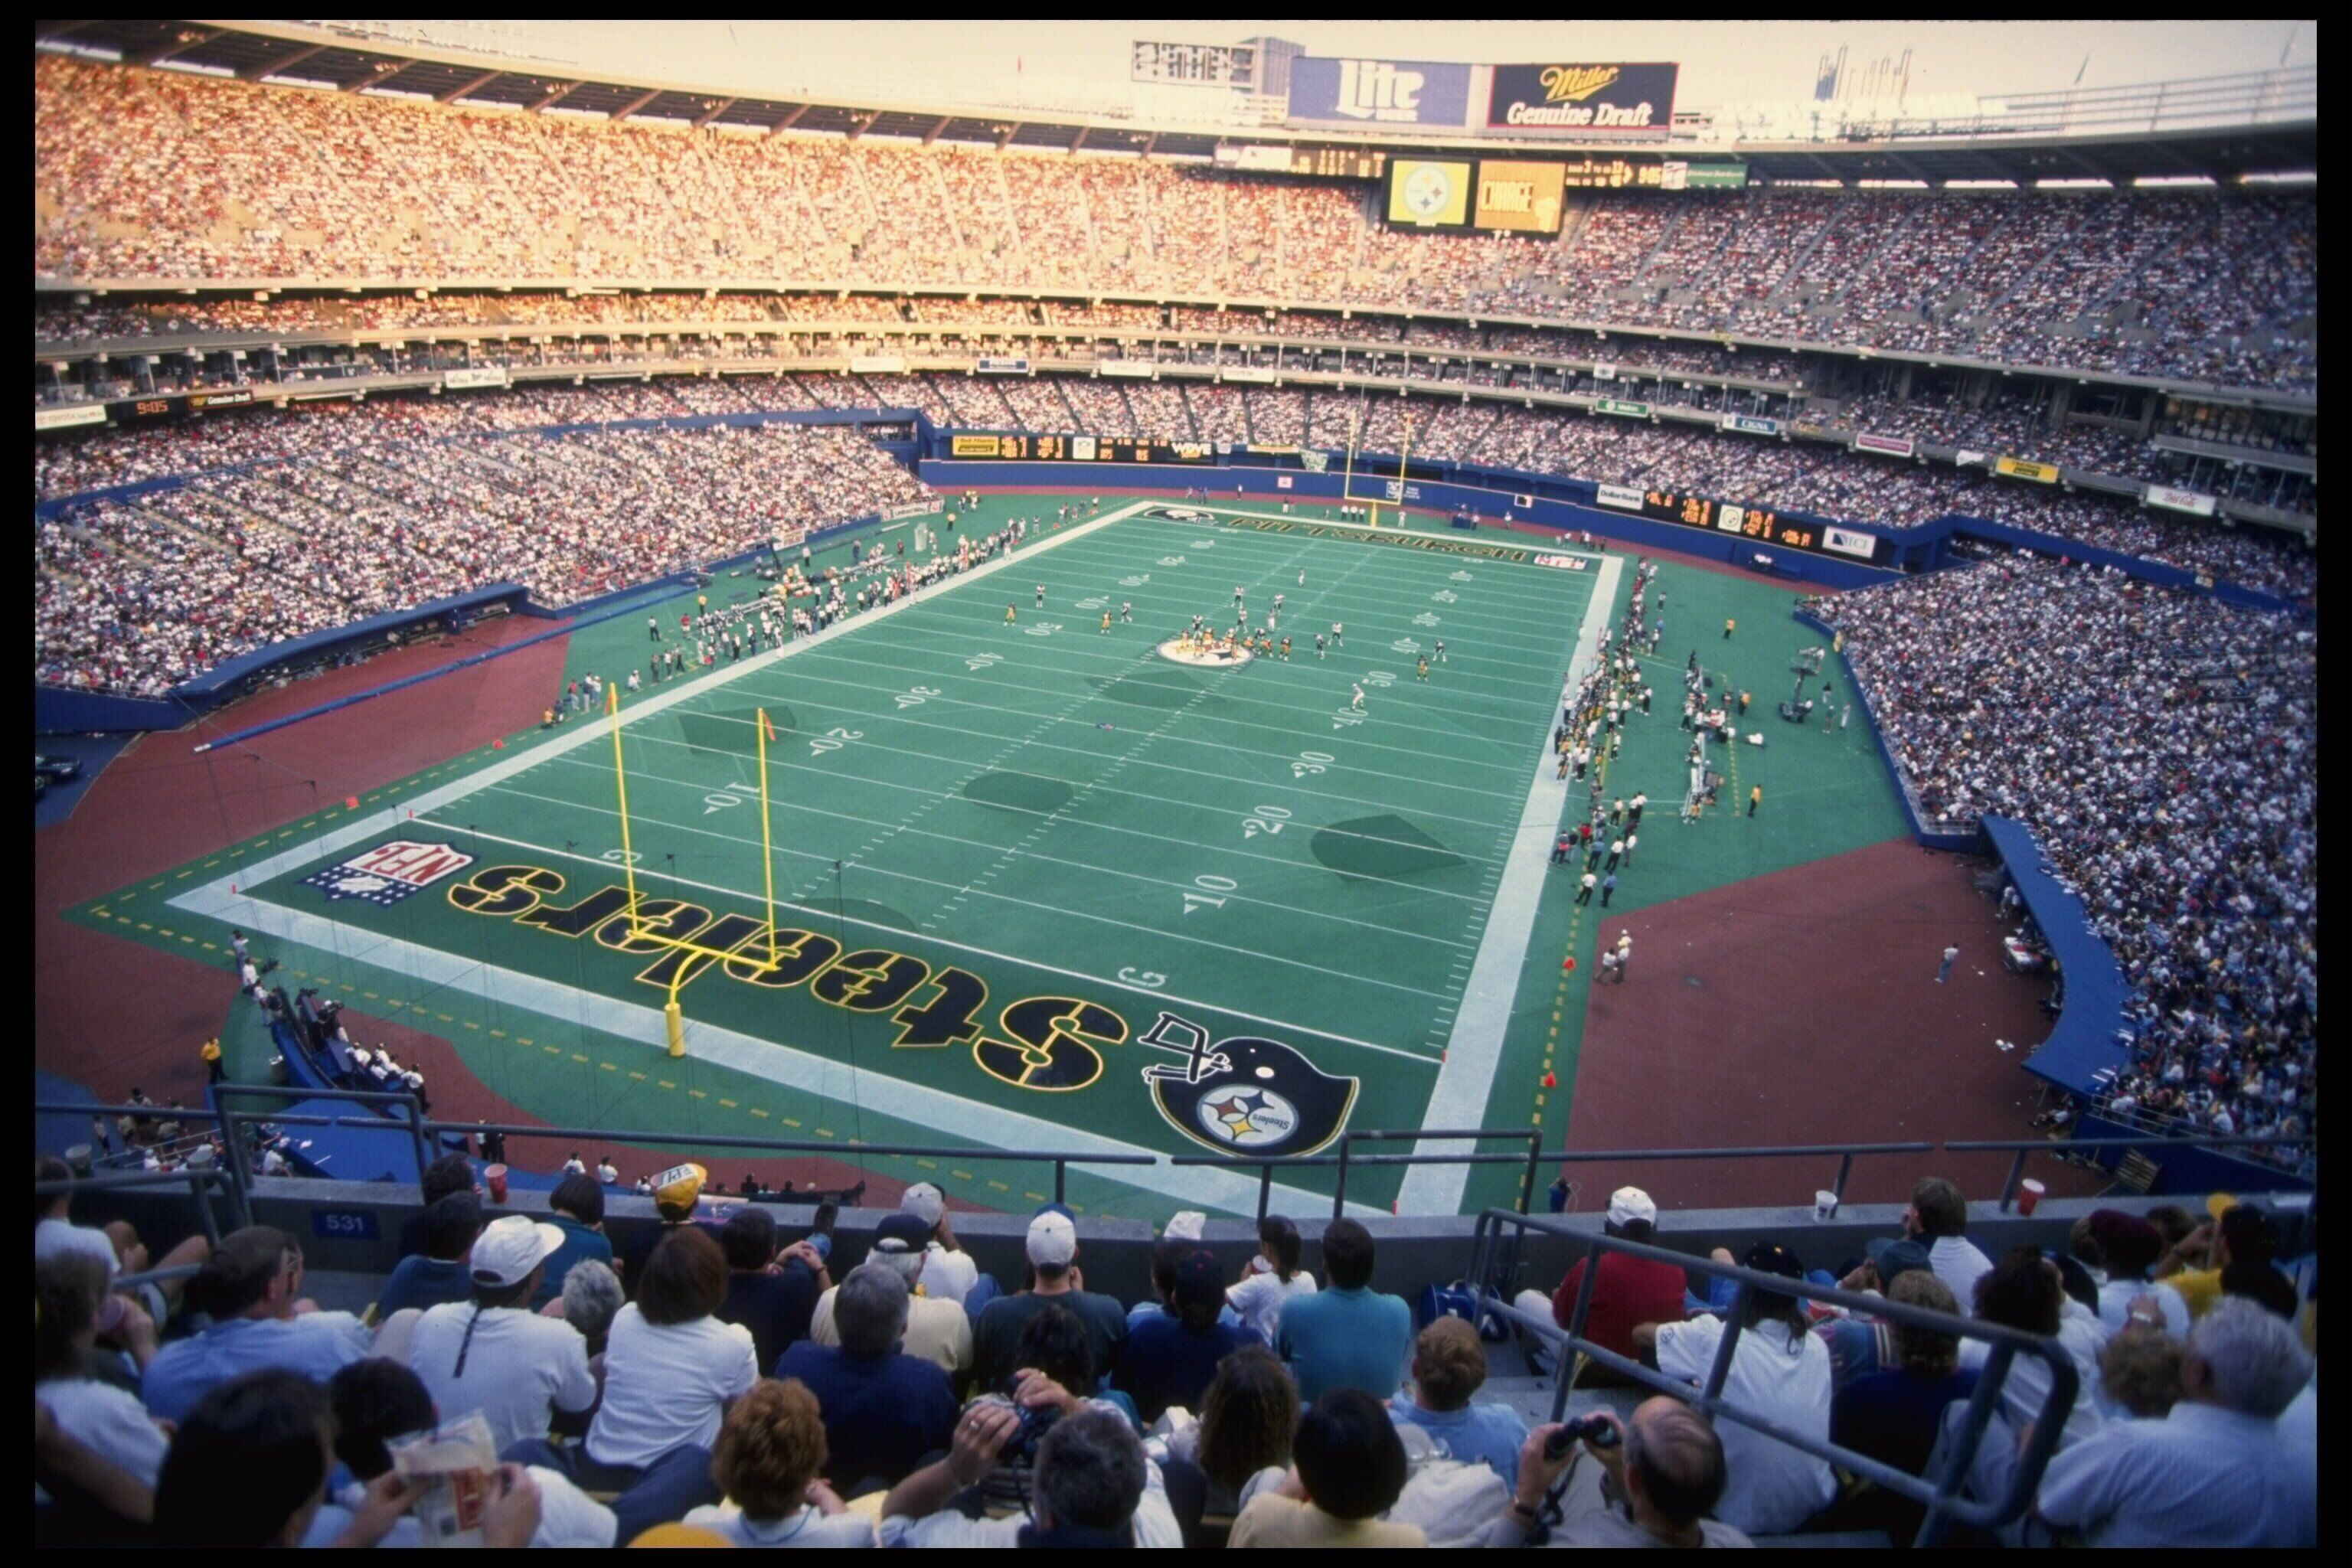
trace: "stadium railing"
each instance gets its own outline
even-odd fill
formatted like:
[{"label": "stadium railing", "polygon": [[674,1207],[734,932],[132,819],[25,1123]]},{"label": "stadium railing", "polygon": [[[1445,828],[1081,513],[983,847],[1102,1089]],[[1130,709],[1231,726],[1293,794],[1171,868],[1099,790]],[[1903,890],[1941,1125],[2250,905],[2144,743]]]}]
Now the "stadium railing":
[{"label": "stadium railing", "polygon": [[[1490,1207],[1479,1215],[1469,1276],[1477,1291],[1477,1307],[1536,1335],[1558,1355],[1551,1420],[1562,1420],[1571,1386],[1568,1353],[1587,1357],[1644,1389],[1685,1401],[1715,1420],[1731,1420],[1927,1507],[1915,1545],[1937,1545],[1954,1521],[1990,1531],[2024,1516],[2079,1393],[2079,1379],[2071,1356],[2058,1342],[2000,1325],[1908,1306],[1882,1297],[1821,1287],[1612,1237],[1574,1233],[1565,1220]],[[1851,1448],[1790,1430],[1769,1415],[1723,1395],[1748,1305],[1758,1291],[1769,1291],[1987,1343],[1990,1352],[1955,1439],[1944,1445],[1943,1463],[1934,1475],[1918,1478]],[[1598,1266],[1584,1270],[1568,1326],[1521,1310],[1490,1288],[1498,1255],[1530,1230],[1579,1237],[1599,1254],[1614,1251],[1735,1284],[1737,1295],[1724,1316],[1725,1332],[1706,1381],[1695,1393],[1688,1385],[1597,1344],[1583,1334],[1599,1274]],[[2049,1370],[2050,1392],[2003,1496],[1990,1502],[1959,1495],[2015,1359],[2021,1354],[2042,1361]]]},{"label": "stadium railing", "polygon": [[[211,1243],[217,1244],[222,1235],[209,1197],[212,1192],[226,1185],[226,1173],[218,1169],[183,1169],[167,1172],[110,1173],[35,1184],[37,1201],[60,1195],[174,1186],[185,1188],[200,1230]],[[173,1270],[147,1275],[119,1277],[118,1283],[175,1276],[181,1271]]]},{"label": "stadium railing", "polygon": [[2013,1159],[2000,1195],[2000,1207],[2003,1213],[2009,1212],[2018,1193],[2029,1158],[2037,1152],[2061,1156],[2075,1151],[2199,1147],[2214,1148],[2292,1148],[2308,1151],[2310,1159],[2315,1160],[2317,1139],[2311,1136],[2289,1140],[2274,1134],[2186,1134],[2176,1136],[2104,1137],[2002,1141],[1950,1142],[1942,1146],[1950,1152],[2013,1152]]},{"label": "stadium railing", "polygon": [[[1232,1168],[1256,1172],[1261,1184],[1257,1217],[1263,1219],[1268,1212],[1272,1182],[1276,1169],[1336,1167],[1342,1173],[1334,1194],[1333,1218],[1344,1213],[1347,1168],[1376,1166],[1521,1164],[1525,1166],[1517,1211],[1527,1214],[1532,1205],[1537,1173],[1542,1163],[1592,1163],[1617,1162],[1812,1158],[1837,1157],[1839,1164],[1831,1187],[1842,1203],[1857,1156],[1933,1152],[1938,1145],[1924,1142],[1675,1150],[1540,1151],[1538,1135],[1528,1130],[1454,1131],[1356,1131],[1343,1134],[1339,1154],[1259,1157],[1217,1154],[1169,1156],[1171,1165]],[[1351,1155],[1351,1141],[1458,1139],[1526,1137],[1531,1145],[1527,1152],[1412,1153],[1388,1155]]]}]

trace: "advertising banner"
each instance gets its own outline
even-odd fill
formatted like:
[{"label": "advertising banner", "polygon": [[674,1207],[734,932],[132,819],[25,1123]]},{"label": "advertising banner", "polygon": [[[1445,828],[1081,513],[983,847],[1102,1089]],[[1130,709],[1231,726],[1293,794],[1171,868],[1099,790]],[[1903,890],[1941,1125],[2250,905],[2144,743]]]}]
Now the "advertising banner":
[{"label": "advertising banner", "polygon": [[2145,503],[2150,506],[2207,517],[2215,515],[2217,499],[2212,495],[2179,489],[2151,484],[2146,487],[2143,497]]},{"label": "advertising banner", "polygon": [[1721,416],[1720,426],[1724,431],[1744,433],[1769,437],[1780,435],[1781,427],[1780,423],[1772,418],[1735,414],[1726,414]]},{"label": "advertising banner", "polygon": [[1230,383],[1271,384],[1276,380],[1273,370],[1257,367],[1225,367],[1219,372],[1218,380]]},{"label": "advertising banner", "polygon": [[1624,510],[1638,512],[1644,509],[1644,493],[1638,489],[1611,484],[1600,484],[1598,488],[1598,500],[1601,505]]},{"label": "advertising banner", "polygon": [[1604,397],[1596,399],[1592,408],[1599,414],[1643,419],[1651,418],[1652,409],[1649,403]]},{"label": "advertising banner", "polygon": [[974,369],[978,374],[1027,375],[1032,373],[1031,361],[1024,357],[1004,357],[984,356],[977,359]]},{"label": "advertising banner", "polygon": [[906,356],[896,354],[867,354],[851,357],[848,367],[855,374],[903,374],[907,369]]},{"label": "advertising banner", "polygon": [[478,366],[448,371],[442,379],[445,388],[454,390],[504,386],[509,384],[508,368],[501,366]]},{"label": "advertising banner", "polygon": [[950,436],[950,456],[956,458],[993,458],[1000,455],[1003,438],[992,435],[957,435]]},{"label": "advertising banner", "polygon": [[2042,484],[2053,484],[2059,481],[2062,473],[2057,466],[2003,456],[1997,459],[1994,467],[1996,473]]},{"label": "advertising banner", "polygon": [[1151,362],[1142,361],[1112,360],[1100,363],[1097,368],[1100,375],[1137,379],[1152,379],[1156,374],[1156,367]]},{"label": "advertising banner", "polygon": [[1301,448],[1294,444],[1272,444],[1253,442],[1246,445],[1246,451],[1255,454],[1283,456],[1301,456]]},{"label": "advertising banner", "polygon": [[1876,558],[1881,542],[1877,536],[1832,525],[1824,525],[1821,541],[1822,549],[1867,562]]},{"label": "advertising banner", "polygon": [[1293,488],[1294,477],[1286,474],[1278,476],[1276,479],[1276,489],[1288,489]]},{"label": "advertising banner", "polygon": [[57,429],[105,423],[106,414],[103,405],[88,404],[79,405],[37,409],[36,415],[36,431]]},{"label": "advertising banner", "polygon": [[1906,458],[1914,455],[1916,448],[1914,441],[1907,437],[1893,437],[1864,432],[1856,435],[1853,445],[1857,449]]},{"label": "advertising banner", "polygon": [[200,410],[210,407],[247,406],[254,402],[254,393],[249,389],[192,394],[188,398],[187,405],[190,410]]},{"label": "advertising banner", "polygon": [[887,509],[885,514],[886,520],[896,521],[915,517],[938,514],[944,510],[944,501],[935,499],[929,501],[908,503]]},{"label": "advertising banner", "polygon": [[1577,138],[1665,139],[1670,131],[1678,66],[1672,63],[1612,64],[1542,64],[1493,66],[1486,126],[1490,132]]},{"label": "advertising banner", "polygon": [[1464,130],[1469,122],[1471,68],[1467,64],[1302,57],[1290,61],[1287,116],[1289,121],[1352,129],[1371,126],[1410,126],[1448,131]]},{"label": "advertising banner", "polygon": [[1664,190],[1745,189],[1748,183],[1748,167],[1744,163],[1735,162],[1691,163],[1677,160],[1666,160],[1660,165],[1658,185]]}]

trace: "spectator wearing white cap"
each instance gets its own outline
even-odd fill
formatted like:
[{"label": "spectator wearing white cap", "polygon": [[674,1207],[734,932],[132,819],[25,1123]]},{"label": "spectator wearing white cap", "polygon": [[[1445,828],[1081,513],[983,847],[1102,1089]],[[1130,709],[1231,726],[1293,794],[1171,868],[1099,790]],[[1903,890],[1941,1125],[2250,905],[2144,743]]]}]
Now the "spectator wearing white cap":
[{"label": "spectator wearing white cap", "polygon": [[1066,1207],[1050,1204],[1038,1211],[1029,1226],[1024,1247],[1034,1277],[1031,1289],[991,1301],[979,1315],[974,1331],[974,1369],[981,1387],[993,1389],[1019,1367],[1014,1356],[1024,1325],[1045,1305],[1056,1302],[1072,1311],[1085,1326],[1096,1369],[1116,1367],[1127,1336],[1126,1311],[1115,1299],[1085,1290],[1076,1260],[1078,1249],[1075,1223]]},{"label": "spectator wearing white cap", "polygon": [[[1556,1324],[1568,1328],[1588,1265],[1596,1269],[1592,1297],[1584,1327],[1584,1337],[1604,1349],[1636,1361],[1641,1353],[1632,1336],[1635,1324],[1675,1322],[1685,1317],[1686,1275],[1678,1266],[1606,1250],[1577,1261],[1547,1304],[1537,1291],[1523,1292],[1517,1305],[1531,1314],[1549,1310]],[[1643,1189],[1627,1185],[1612,1192],[1604,1218],[1604,1234],[1644,1245],[1653,1241],[1657,1213],[1655,1203]],[[1589,1361],[1578,1383],[1589,1386],[1612,1382],[1616,1374]]]},{"label": "spectator wearing white cap", "polygon": [[923,1296],[935,1300],[966,1302],[981,1275],[972,1257],[961,1249],[940,1187],[929,1183],[919,1183],[909,1186],[901,1196],[900,1212],[919,1218],[928,1229],[923,1249],[928,1258],[923,1270]]},{"label": "spectator wearing white cap", "polygon": [[440,1410],[453,1416],[478,1410],[488,1421],[500,1453],[516,1442],[547,1435],[551,1412],[583,1413],[595,1405],[598,1394],[582,1334],[563,1320],[536,1314],[529,1309],[548,1259],[564,1245],[565,1234],[560,1227],[519,1215],[500,1217],[482,1229],[467,1259],[473,1300],[431,1307],[418,1319],[409,1342],[407,1359]]},{"label": "spectator wearing white cap", "polygon": [[[864,1262],[887,1268],[905,1280],[910,1293],[908,1321],[899,1349],[905,1353],[933,1363],[955,1380],[971,1365],[973,1346],[971,1319],[956,1301],[930,1298],[929,1277],[934,1256],[926,1246],[929,1232],[919,1215],[903,1212],[886,1216],[877,1226],[876,1239]],[[838,1287],[830,1287],[820,1295],[811,1320],[808,1338],[818,1345],[837,1347],[842,1341],[834,1317]]]}]

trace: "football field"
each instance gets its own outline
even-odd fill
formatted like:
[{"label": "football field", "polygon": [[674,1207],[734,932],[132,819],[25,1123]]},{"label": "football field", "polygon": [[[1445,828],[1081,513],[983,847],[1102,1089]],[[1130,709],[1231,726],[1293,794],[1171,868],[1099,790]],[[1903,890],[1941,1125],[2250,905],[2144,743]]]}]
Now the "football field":
[{"label": "football field", "polygon": [[[536,1081],[585,1067],[595,1091],[562,1095],[541,1114],[615,1127],[652,1124],[636,1098],[679,1087],[735,1117],[715,1131],[1030,1148],[1300,1154],[1326,1148],[1342,1129],[1476,1125],[1482,1121],[1564,790],[1544,763],[1564,677],[1601,627],[1619,570],[1613,557],[1538,552],[1489,535],[1365,531],[1271,513],[1139,502],[1030,541],[1013,554],[791,645],[622,699],[617,766],[612,721],[592,714],[304,837],[174,895],[175,909],[296,944],[362,1008],[429,1013],[470,1031],[466,1059],[500,1093],[537,1110]],[[1195,616],[1231,626],[1238,588],[1255,627],[1285,598],[1273,635],[1292,650],[1236,668],[1180,664],[1160,651]],[[1238,1173],[1160,1168],[1134,1178],[1162,1200],[1246,1212],[1257,1183]],[[1391,1170],[1351,1175],[1350,1194],[1385,1210],[1400,1184]],[[667,1057],[663,1007],[676,986],[688,1059]],[[1297,1172],[1281,1195],[1329,1191],[1328,1173]],[[1120,1173],[1105,1167],[1086,1184],[1100,1207]],[[765,837],[758,751],[768,722]]]}]

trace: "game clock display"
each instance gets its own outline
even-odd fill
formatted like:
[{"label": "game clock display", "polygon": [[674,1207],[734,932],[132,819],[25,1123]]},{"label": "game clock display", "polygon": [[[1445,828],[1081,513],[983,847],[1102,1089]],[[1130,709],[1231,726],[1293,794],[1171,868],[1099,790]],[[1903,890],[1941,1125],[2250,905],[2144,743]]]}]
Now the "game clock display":
[{"label": "game clock display", "polygon": [[1651,520],[1739,535],[1765,543],[1819,553],[1827,552],[1816,524],[1783,520],[1774,511],[1666,489],[1652,489],[1644,492],[1640,514]]}]

